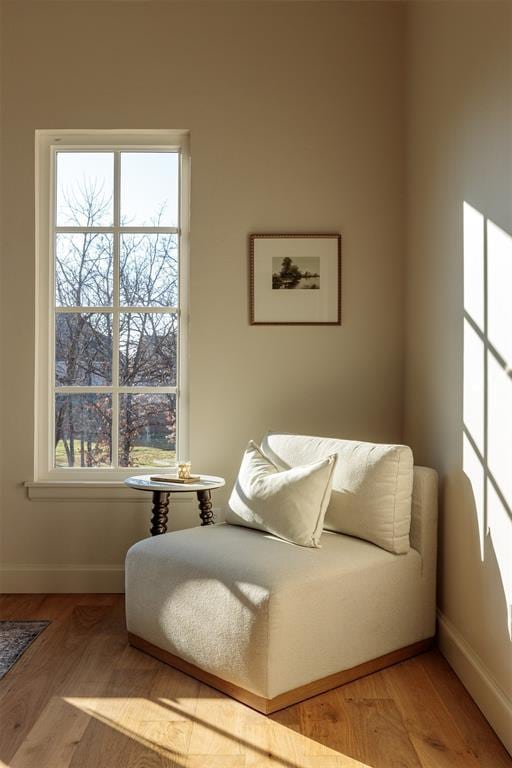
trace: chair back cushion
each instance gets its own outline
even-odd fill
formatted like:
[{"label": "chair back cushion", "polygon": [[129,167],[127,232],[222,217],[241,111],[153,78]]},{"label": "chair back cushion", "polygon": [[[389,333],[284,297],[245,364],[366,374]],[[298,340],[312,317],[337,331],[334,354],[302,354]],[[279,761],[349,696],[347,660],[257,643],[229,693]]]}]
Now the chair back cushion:
[{"label": "chair back cushion", "polygon": [[339,456],[333,474],[332,492],[324,523],[325,529],[358,537],[373,543],[395,554],[403,554],[409,550],[409,540],[413,475],[413,454],[409,447],[402,445],[378,444],[338,439],[295,435],[279,433],[270,433],[263,439],[262,450],[271,460],[284,469],[326,458],[335,453]]}]

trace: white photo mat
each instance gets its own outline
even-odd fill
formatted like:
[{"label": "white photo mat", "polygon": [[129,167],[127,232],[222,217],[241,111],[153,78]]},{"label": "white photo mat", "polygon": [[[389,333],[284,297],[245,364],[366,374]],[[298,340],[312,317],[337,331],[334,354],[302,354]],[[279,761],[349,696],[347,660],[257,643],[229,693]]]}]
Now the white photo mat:
[{"label": "white photo mat", "polygon": [[341,324],[341,234],[286,234],[252,234],[250,240],[250,324]]}]

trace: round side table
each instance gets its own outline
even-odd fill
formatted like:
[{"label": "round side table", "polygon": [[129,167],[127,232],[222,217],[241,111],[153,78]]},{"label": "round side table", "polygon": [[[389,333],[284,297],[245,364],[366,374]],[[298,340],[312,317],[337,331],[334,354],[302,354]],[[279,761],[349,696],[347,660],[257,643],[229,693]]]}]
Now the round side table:
[{"label": "round side table", "polygon": [[214,520],[211,499],[211,490],[225,486],[224,478],[206,475],[201,475],[199,482],[186,484],[167,482],[159,482],[151,480],[151,475],[140,475],[127,478],[124,483],[129,487],[139,490],[153,492],[153,502],[150,532],[152,536],[163,534],[167,532],[167,525],[170,494],[175,493],[195,492],[197,496],[202,526],[213,524]]}]

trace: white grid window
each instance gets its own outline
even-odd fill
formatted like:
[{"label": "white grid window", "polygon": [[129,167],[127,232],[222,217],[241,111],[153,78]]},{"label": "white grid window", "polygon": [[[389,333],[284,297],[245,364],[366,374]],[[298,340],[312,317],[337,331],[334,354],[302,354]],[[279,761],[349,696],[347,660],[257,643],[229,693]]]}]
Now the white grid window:
[{"label": "white grid window", "polygon": [[186,457],[186,256],[188,240],[188,158],[186,136],[166,133],[116,136],[93,133],[85,136],[38,132],[39,309],[39,384],[36,477],[83,479],[123,476],[149,468],[174,467],[178,452]]}]

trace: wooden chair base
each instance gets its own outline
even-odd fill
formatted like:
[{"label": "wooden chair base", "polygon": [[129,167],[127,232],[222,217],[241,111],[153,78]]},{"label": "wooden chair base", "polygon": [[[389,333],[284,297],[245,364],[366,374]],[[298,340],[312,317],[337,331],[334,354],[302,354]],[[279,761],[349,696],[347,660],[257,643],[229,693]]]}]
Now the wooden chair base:
[{"label": "wooden chair base", "polygon": [[201,669],[129,632],[128,635],[129,643],[136,648],[158,659],[216,689],[262,713],[267,715],[375,672],[429,650],[435,641],[433,637],[415,643],[349,669],[330,675],[283,693],[271,699],[262,697]]}]

